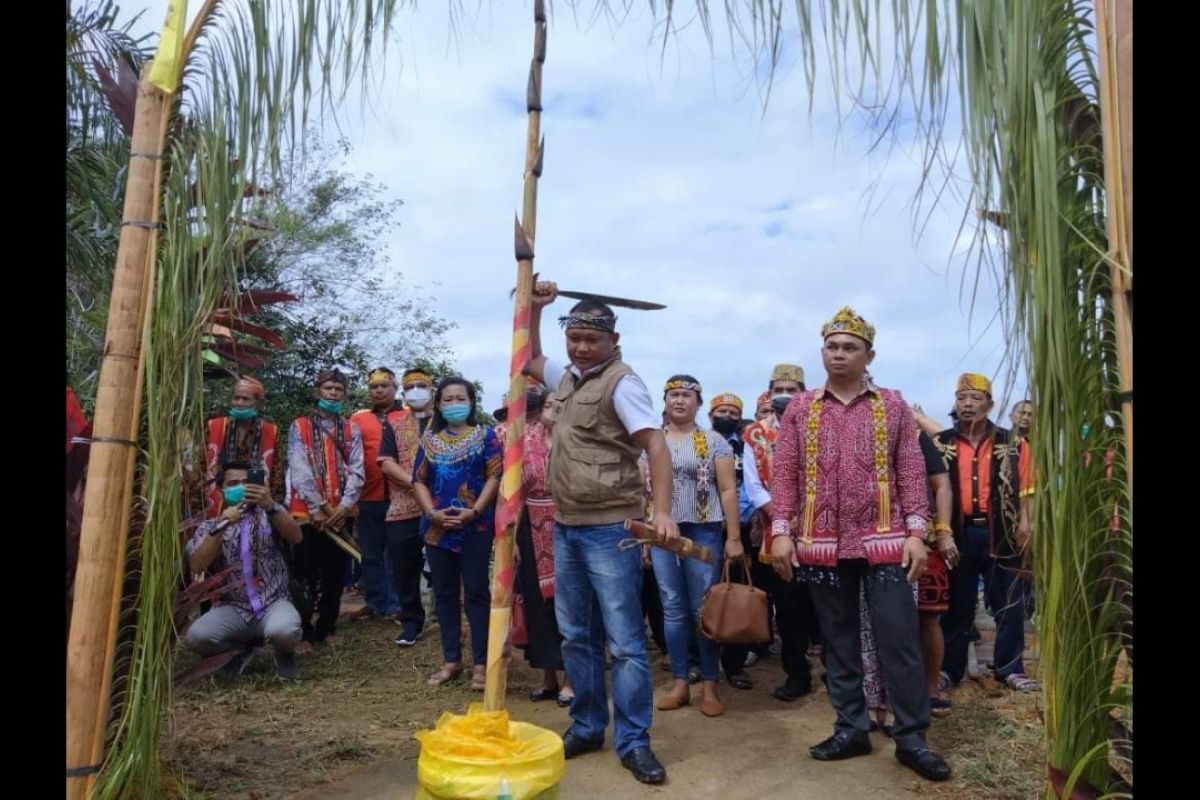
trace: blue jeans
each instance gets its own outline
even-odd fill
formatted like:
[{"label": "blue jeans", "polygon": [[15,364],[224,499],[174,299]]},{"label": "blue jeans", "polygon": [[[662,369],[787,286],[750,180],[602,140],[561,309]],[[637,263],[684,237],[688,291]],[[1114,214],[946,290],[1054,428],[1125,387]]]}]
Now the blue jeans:
[{"label": "blue jeans", "polygon": [[360,511],[357,526],[358,541],[362,555],[362,570],[363,592],[366,606],[379,615],[394,615],[399,611],[400,605],[396,590],[391,560],[388,556],[388,539],[385,519],[389,503],[385,501],[361,501],[358,506]]},{"label": "blue jeans", "polygon": [[490,534],[472,531],[463,536],[463,551],[458,553],[436,546],[426,546],[426,556],[430,567],[435,598],[435,607],[443,649],[444,661],[448,663],[462,663],[461,623],[462,613],[460,593],[465,594],[467,619],[470,625],[472,654],[475,665],[486,665],[490,600],[489,567],[494,537]]},{"label": "blue jeans", "polygon": [[615,711],[614,747],[620,758],[637,748],[649,746],[653,696],[641,602],[642,570],[640,547],[619,551],[618,542],[629,537],[622,524],[595,526],[569,526],[556,523],[554,541],[556,581],[555,606],[557,623],[564,640],[562,647],[564,666],[576,694],[570,706],[573,733],[587,740],[603,739],[609,719],[604,651],[606,639],[613,661],[613,703]]},{"label": "blue jeans", "polygon": [[706,681],[719,681],[719,645],[698,633],[701,604],[707,590],[718,580],[723,559],[724,523],[679,523],[681,535],[713,550],[714,564],[706,564],[698,559],[682,558],[660,548],[651,548],[651,558],[663,605],[665,636],[673,677],[683,680],[688,678],[689,644],[694,635],[699,654],[701,678]]}]

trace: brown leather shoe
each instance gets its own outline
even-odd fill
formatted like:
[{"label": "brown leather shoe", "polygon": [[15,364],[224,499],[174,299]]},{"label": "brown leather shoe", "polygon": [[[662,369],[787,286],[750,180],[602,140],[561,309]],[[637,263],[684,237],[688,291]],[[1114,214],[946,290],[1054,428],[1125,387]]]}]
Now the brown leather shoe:
[{"label": "brown leather shoe", "polygon": [[690,693],[685,683],[681,691],[674,687],[660,694],[656,702],[656,709],[662,711],[675,710],[690,704]]},{"label": "brown leather shoe", "polygon": [[701,713],[708,717],[717,717],[722,715],[725,709],[715,688],[710,692],[703,692],[700,708]]}]

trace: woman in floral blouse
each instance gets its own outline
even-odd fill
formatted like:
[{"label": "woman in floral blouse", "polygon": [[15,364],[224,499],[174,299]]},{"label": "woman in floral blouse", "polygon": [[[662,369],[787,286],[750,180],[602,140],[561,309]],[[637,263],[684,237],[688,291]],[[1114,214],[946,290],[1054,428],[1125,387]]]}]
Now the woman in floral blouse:
[{"label": "woman in floral blouse", "polygon": [[467,615],[470,625],[473,660],[472,689],[483,690],[485,681],[490,595],[488,573],[493,541],[493,508],[502,469],[502,449],[493,429],[477,423],[475,386],[461,377],[443,379],[434,397],[434,421],[423,437],[414,463],[413,488],[422,512],[421,531],[430,568],[445,663],[427,682],[438,687],[458,677],[463,672],[460,592],[465,593]]}]

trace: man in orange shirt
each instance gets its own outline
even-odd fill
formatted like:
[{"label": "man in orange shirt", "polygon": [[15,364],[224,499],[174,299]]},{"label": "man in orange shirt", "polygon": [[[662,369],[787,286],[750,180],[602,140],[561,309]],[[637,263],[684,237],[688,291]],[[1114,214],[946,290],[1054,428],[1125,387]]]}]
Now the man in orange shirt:
[{"label": "man in orange shirt", "polygon": [[961,681],[966,671],[969,631],[974,619],[978,578],[983,576],[986,595],[997,625],[993,671],[997,680],[1018,691],[1036,691],[1039,685],[1023,673],[1024,622],[1028,614],[1027,572],[1023,564],[1031,530],[1031,456],[1028,443],[1020,436],[991,422],[988,416],[993,406],[991,382],[985,376],[967,373],[959,378],[956,393],[957,425],[933,437],[951,475],[953,494],[952,528],[961,561],[951,574],[949,610],[941,617],[945,646],[942,670],[952,684]]},{"label": "man in orange shirt", "polygon": [[397,385],[394,373],[386,367],[379,367],[368,374],[368,393],[372,408],[355,412],[350,419],[362,432],[365,480],[359,501],[358,538],[362,553],[362,568],[365,606],[350,615],[350,619],[362,619],[377,616],[394,616],[399,621],[400,604],[393,575],[394,565],[390,563],[386,519],[390,504],[387,479],[378,462],[385,431],[405,415],[402,405],[396,401]]}]

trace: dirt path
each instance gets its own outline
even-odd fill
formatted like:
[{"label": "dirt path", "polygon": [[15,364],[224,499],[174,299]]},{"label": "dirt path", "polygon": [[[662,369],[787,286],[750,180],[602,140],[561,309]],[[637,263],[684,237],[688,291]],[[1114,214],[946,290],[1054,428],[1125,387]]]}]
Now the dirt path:
[{"label": "dirt path", "polygon": [[[301,661],[302,682],[283,686],[274,679],[269,657],[262,653],[243,678],[231,685],[208,680],[177,693],[167,753],[178,775],[192,788],[191,797],[265,800],[294,796],[306,800],[411,800],[416,788],[417,730],[431,728],[442,710],[462,712],[481,697],[461,684],[434,690],[424,685],[424,677],[436,667],[439,649],[435,633],[403,652],[391,644],[399,629],[384,620],[340,624],[341,645],[317,650]],[[694,706],[671,712],[655,712],[651,740],[670,777],[665,787],[644,787],[621,767],[610,746],[569,762],[561,788],[562,798],[617,797],[720,798],[812,797],[827,800],[844,797],[902,798],[919,794],[941,798],[1030,798],[1037,793],[1040,757],[1037,750],[1036,696],[1016,697],[988,682],[968,681],[954,693],[955,715],[934,721],[930,742],[948,757],[957,777],[943,786],[924,782],[895,762],[891,740],[874,733],[872,755],[845,762],[817,763],[808,756],[806,748],[829,734],[834,716],[823,688],[792,705],[776,701],[768,692],[783,679],[778,659],[769,659],[749,670],[756,684],[749,692],[722,687],[727,706],[726,716],[708,720]],[[568,713],[551,703],[531,703],[527,696],[538,677],[520,661],[510,667],[509,707],[513,717],[558,732],[569,727]],[[651,651],[656,685],[668,680]]]},{"label": "dirt path", "polygon": [[[779,675],[778,666],[755,668],[756,688],[747,692],[726,690],[727,715],[709,720],[694,707],[654,714],[653,747],[668,770],[669,782],[661,787],[642,787],[621,767],[611,747],[568,762],[561,788],[562,798],[599,797],[723,798],[798,797],[906,797],[921,788],[919,779],[895,762],[890,741],[881,735],[874,735],[875,752],[868,757],[837,763],[817,763],[807,755],[806,748],[829,734],[834,717],[824,691],[789,705],[773,699],[767,691]],[[339,781],[297,796],[306,800],[340,800],[350,797],[366,800],[411,800],[416,788],[416,759],[406,758],[358,770]],[[570,725],[566,711],[513,696],[509,708],[514,717],[558,732]]]}]

